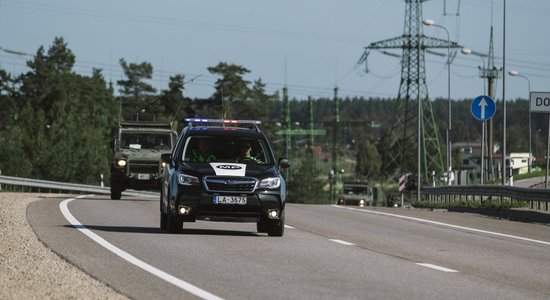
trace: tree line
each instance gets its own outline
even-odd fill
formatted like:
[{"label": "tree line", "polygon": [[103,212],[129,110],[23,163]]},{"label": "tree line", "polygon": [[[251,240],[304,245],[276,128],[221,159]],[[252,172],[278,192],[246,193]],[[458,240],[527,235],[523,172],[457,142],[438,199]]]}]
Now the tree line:
[{"label": "tree line", "polygon": [[[98,183],[100,173],[108,177],[111,157],[110,142],[120,121],[133,120],[175,122],[180,130],[184,124],[180,121],[187,117],[200,117],[246,119],[258,119],[262,121],[262,129],[273,143],[273,147],[278,157],[284,156],[282,137],[273,133],[280,128],[283,110],[282,100],[278,92],[271,94],[266,92],[264,82],[259,78],[251,82],[243,78],[251,71],[243,66],[222,62],[207,68],[208,72],[217,76],[212,97],[204,99],[193,99],[184,96],[186,77],[182,74],[171,75],[167,88],[159,91],[148,83],[155,71],[149,62],[131,63],[122,58],[118,61],[124,73],[124,78],[116,82],[118,94],[113,84],[105,79],[101,69],[93,69],[91,76],[80,75],[73,70],[76,58],[62,37],[57,37],[48,49],[41,47],[27,63],[28,71],[22,74],[10,74],[0,68],[0,169],[4,175],[94,184]],[[344,124],[338,133],[342,158],[356,161],[354,172],[359,177],[375,178],[381,174],[380,141],[392,124],[396,99],[350,97],[341,99],[340,118]],[[307,186],[301,193],[317,195],[325,179],[327,170],[313,160],[312,152],[307,151],[305,137],[293,138],[293,178],[307,178],[312,182],[307,185],[296,185],[295,191]],[[528,143],[528,102],[520,99],[507,102],[508,150],[512,152],[526,152]],[[452,141],[474,141],[481,138],[481,123],[471,116],[469,107],[471,98],[452,102]],[[314,128],[326,129],[327,135],[315,137],[315,144],[321,152],[329,152],[331,140],[334,100],[329,98],[313,99]],[[544,155],[548,128],[544,115],[533,114],[533,147],[535,155]],[[307,128],[310,122],[306,99],[291,99],[290,104],[293,127]],[[447,127],[447,99],[434,99],[433,104],[434,113],[442,138]],[[500,142],[502,113],[498,102],[495,118],[495,141]],[[327,163],[327,158],[316,158]]]}]

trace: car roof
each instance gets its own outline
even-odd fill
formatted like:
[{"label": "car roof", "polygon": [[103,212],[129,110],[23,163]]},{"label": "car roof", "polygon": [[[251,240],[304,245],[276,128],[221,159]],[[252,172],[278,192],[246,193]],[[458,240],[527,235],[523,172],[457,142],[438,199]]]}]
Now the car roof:
[{"label": "car roof", "polygon": [[191,136],[209,135],[218,136],[235,136],[254,137],[259,138],[264,136],[259,130],[255,128],[241,127],[214,126],[199,126],[197,127],[193,127],[189,129],[188,135]]}]

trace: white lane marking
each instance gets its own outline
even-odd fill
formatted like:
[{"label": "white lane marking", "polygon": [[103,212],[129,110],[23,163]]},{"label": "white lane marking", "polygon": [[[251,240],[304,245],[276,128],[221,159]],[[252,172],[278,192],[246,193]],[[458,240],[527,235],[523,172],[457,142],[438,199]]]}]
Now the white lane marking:
[{"label": "white lane marking", "polygon": [[290,229],[296,229],[292,226],[288,225],[284,225],[285,228]]},{"label": "white lane marking", "polygon": [[472,228],[461,226],[454,225],[440,222],[417,218],[387,213],[347,207],[344,207],[336,205],[331,205],[334,207],[343,209],[347,209],[361,212],[366,213],[375,214],[394,217],[399,218],[421,222],[431,224],[443,226],[451,228],[464,230],[474,232],[503,237],[509,238],[541,244],[546,245],[550,245],[550,242],[517,236],[505,234],[489,231]]},{"label": "white lane marking", "polygon": [[416,263],[417,265],[422,266],[433,269],[440,271],[452,273],[456,273],[459,271],[451,269],[435,265],[427,263]]},{"label": "white lane marking", "polygon": [[330,241],[344,245],[349,246],[354,246],[355,244],[345,241],[337,239],[329,239]]},{"label": "white lane marking", "polygon": [[61,211],[63,215],[71,225],[100,245],[130,263],[150,273],[155,276],[172,284],[179,288],[199,297],[205,299],[223,299],[178,278],[152,266],[144,262],[124,251],[113,245],[88,229],[77,220],[70,212],[67,204],[76,199],[82,198],[87,196],[80,196],[78,197],[64,200],[59,205]]}]

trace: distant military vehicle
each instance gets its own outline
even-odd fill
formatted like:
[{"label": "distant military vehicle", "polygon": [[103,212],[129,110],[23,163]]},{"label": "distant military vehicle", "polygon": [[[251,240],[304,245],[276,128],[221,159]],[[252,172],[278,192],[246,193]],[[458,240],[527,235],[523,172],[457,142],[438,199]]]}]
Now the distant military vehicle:
[{"label": "distant military vehicle", "polygon": [[361,207],[369,205],[369,206],[373,205],[374,197],[373,190],[372,186],[367,183],[355,182],[347,182],[344,183],[338,200],[338,204],[343,205],[350,205],[361,206]]},{"label": "distant military vehicle", "polygon": [[161,160],[161,154],[170,152],[177,139],[177,134],[172,128],[171,123],[135,122],[124,122],[117,128],[114,140],[112,143],[113,159],[111,165],[111,174],[110,185],[111,199],[119,200],[123,191],[127,189],[146,190],[159,190],[163,169],[163,164]]}]

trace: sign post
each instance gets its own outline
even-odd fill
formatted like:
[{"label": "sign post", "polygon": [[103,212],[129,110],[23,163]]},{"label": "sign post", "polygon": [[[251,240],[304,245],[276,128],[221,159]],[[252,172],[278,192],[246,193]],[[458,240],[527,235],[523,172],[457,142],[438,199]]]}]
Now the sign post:
[{"label": "sign post", "polygon": [[399,190],[401,198],[401,207],[405,206],[404,205],[404,193],[403,195],[406,185],[407,176],[404,173],[399,179]]},{"label": "sign post", "polygon": [[530,112],[539,113],[546,113],[548,116],[548,127],[549,131],[548,133],[547,148],[546,161],[545,184],[545,188],[548,188],[548,181],[550,157],[550,92],[530,92]]},{"label": "sign post", "polygon": [[484,178],[484,164],[485,156],[484,158],[485,140],[485,133],[486,121],[492,118],[496,110],[496,106],[494,100],[487,96],[482,95],[475,98],[471,103],[470,110],[474,118],[482,121],[482,130],[481,153],[481,184],[483,184]]}]

